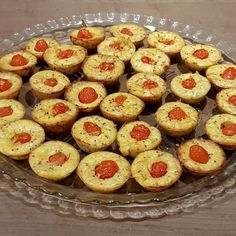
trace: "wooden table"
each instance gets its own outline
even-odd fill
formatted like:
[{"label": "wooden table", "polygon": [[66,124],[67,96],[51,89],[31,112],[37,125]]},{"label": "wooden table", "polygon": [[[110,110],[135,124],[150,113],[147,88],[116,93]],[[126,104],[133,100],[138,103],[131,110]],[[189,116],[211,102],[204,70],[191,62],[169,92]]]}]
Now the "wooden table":
[{"label": "wooden table", "polygon": [[[102,221],[91,219],[82,219],[57,215],[53,212],[43,210],[36,207],[31,207],[26,205],[22,202],[11,198],[4,192],[0,192],[0,235],[6,236],[13,235],[35,236],[48,235],[84,235],[105,235],[109,236],[122,235],[145,235],[149,236],[154,235],[202,235],[236,235],[236,196],[230,198],[196,211],[190,214],[185,214],[154,220],[147,220],[140,222],[114,222],[107,220]],[[54,0],[50,1],[44,0],[39,1],[27,0],[1,0],[0,7],[0,38],[4,38],[13,33],[33,24],[43,22],[47,19],[51,19],[64,16],[89,12],[106,11],[130,12],[150,15],[161,16],[167,18],[174,19],[181,22],[191,24],[208,31],[231,43],[235,43],[236,34],[235,27],[236,20],[235,19],[236,1],[218,1],[214,0],[200,1],[186,0],[182,1],[172,0],[160,1],[156,0],[133,0],[129,1],[121,0],[116,0],[112,2],[107,0],[88,1],[82,0],[79,1],[75,0],[68,1],[60,0]]]}]

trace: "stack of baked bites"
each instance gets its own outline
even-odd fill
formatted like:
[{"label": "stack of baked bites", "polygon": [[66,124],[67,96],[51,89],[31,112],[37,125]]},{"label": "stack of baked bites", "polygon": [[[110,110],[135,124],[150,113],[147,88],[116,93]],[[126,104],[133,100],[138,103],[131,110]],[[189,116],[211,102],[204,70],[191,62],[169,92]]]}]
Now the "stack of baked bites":
[{"label": "stack of baked bites", "polygon": [[[221,52],[211,45],[195,44],[187,44],[183,38],[175,32],[161,31],[150,32],[143,27],[135,24],[122,23],[108,27],[108,33],[104,27],[81,27],[70,32],[71,45],[61,43],[52,38],[34,38],[27,42],[25,49],[4,55],[0,59],[0,153],[16,160],[28,159],[30,167],[39,177],[52,181],[60,181],[75,171],[86,186],[91,190],[104,193],[110,193],[120,189],[131,177],[147,191],[161,191],[175,184],[180,178],[183,170],[195,175],[204,175],[214,173],[223,167],[226,159],[224,149],[236,150],[236,64],[218,64],[221,59]],[[205,132],[209,139],[193,135],[200,125],[201,109],[197,109],[198,105],[206,102],[206,96],[210,90],[217,91],[216,104],[220,111],[205,122]],[[26,82],[29,77],[29,85],[37,101],[32,108],[31,119],[24,119],[26,106],[16,100],[24,84],[21,76]],[[172,58],[189,68],[190,73],[176,74],[170,80],[166,75],[172,63]],[[47,134],[52,133],[56,134],[65,132],[70,133],[76,144],[72,145],[60,140],[47,140]],[[182,137],[182,143],[170,152],[162,145],[163,150],[159,149],[163,136],[176,144],[175,137]],[[145,118],[146,111],[145,106],[158,107],[153,117],[155,121],[150,124]],[[72,82],[71,74],[84,73],[83,77]],[[36,72],[34,68],[43,64],[49,67]],[[129,73],[127,81],[122,80],[125,86],[120,86],[120,79]],[[168,94],[175,98],[172,102],[166,99]],[[85,154],[81,161],[81,153]]]}]

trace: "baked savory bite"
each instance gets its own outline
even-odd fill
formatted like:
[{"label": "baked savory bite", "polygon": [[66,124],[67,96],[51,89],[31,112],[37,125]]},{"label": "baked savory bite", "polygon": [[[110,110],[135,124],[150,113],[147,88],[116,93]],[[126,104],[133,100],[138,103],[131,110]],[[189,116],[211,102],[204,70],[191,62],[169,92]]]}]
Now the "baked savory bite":
[{"label": "baked savory bite", "polygon": [[44,52],[43,57],[44,59],[51,69],[55,70],[54,69],[66,74],[72,74],[78,71],[79,70],[82,63],[87,55],[87,50],[84,48],[80,46],[74,45],[64,45],[66,44],[55,47],[49,48]]},{"label": "baked savory bite", "polygon": [[178,157],[183,166],[191,173],[197,175],[204,175],[213,173],[217,171],[223,167],[226,158],[223,150],[220,146],[213,142],[209,140],[203,139],[190,139],[192,140],[188,140],[180,145],[178,149]]},{"label": "baked savory bite", "polygon": [[73,103],[79,107],[80,111],[87,112],[91,112],[98,108],[98,107],[102,100],[106,97],[107,93],[105,88],[103,84],[98,82],[80,81],[77,82],[72,84],[67,87],[64,95],[65,99]]},{"label": "baked savory bite", "polygon": [[1,99],[0,102],[0,127],[2,127],[4,125],[13,121],[19,120],[23,118],[25,113],[25,107],[19,102],[13,99]]},{"label": "baked savory bite", "polygon": [[223,146],[223,148],[231,150],[235,150],[236,148],[236,116],[229,114],[217,114],[219,115],[215,115],[208,119],[206,123],[205,124],[205,131],[209,138],[213,141]]},{"label": "baked savory bite", "polygon": [[10,72],[0,72],[0,99],[7,99],[16,98],[18,95],[23,84],[22,78],[18,75],[14,73]]},{"label": "baked savory bite", "polygon": [[206,71],[206,76],[208,79],[213,85],[217,90],[227,88],[236,88],[236,65],[230,64],[218,64],[220,65],[216,65],[209,67]]},{"label": "baked savory bite", "polygon": [[104,55],[115,56],[117,57],[124,62],[126,62],[130,61],[131,58],[135,52],[136,49],[134,44],[132,43],[130,39],[122,37],[113,37],[105,40],[98,45],[97,50],[98,54]]},{"label": "baked savory bite", "polygon": [[184,102],[191,104],[194,104],[200,102],[205,98],[211,87],[211,85],[207,78],[201,75],[197,72],[195,73],[188,73],[179,75],[173,78],[170,85],[171,87],[171,91]]},{"label": "baked savory bite", "polygon": [[148,150],[155,149],[160,144],[161,140],[161,135],[160,131],[156,128],[151,126],[147,123],[143,121],[134,121],[123,125],[118,132],[117,136],[117,140],[119,147],[119,149],[123,156],[128,156],[135,157],[140,153]]},{"label": "baked savory bite", "polygon": [[60,133],[70,129],[72,126],[78,115],[79,111],[78,107],[72,103],[61,99],[45,99],[35,105],[32,110],[32,116],[33,120],[40,124],[45,130],[45,131],[55,133]]},{"label": "baked savory bite", "polygon": [[156,75],[152,73],[137,73],[128,79],[127,84],[128,92],[138,97],[144,101],[147,102],[155,102],[159,101],[166,90],[166,85],[164,80],[157,75]]},{"label": "baked savory bite", "polygon": [[50,70],[43,70],[45,71],[40,71],[31,76],[29,80],[30,87],[31,87],[33,92],[40,100],[45,99],[54,98],[58,98],[62,96],[66,87],[70,84],[70,81],[68,77],[61,73],[56,71]]},{"label": "baked savory bite", "polygon": [[87,49],[92,49],[96,48],[97,45],[105,39],[105,31],[103,27],[81,27],[81,28],[74,30],[70,32],[70,38],[72,43],[76,45],[79,45]]},{"label": "baked savory bite", "polygon": [[71,145],[67,143],[60,141],[49,141],[42,144],[30,153],[29,158],[29,164],[33,171],[39,176],[46,179],[53,181],[59,181],[69,176],[78,166],[80,160],[80,156],[78,151]]},{"label": "baked savory bite", "polygon": [[52,38],[47,38],[42,37],[38,38],[34,38],[30,39],[26,45],[25,50],[37,57],[38,60],[41,61],[43,60],[43,55],[47,48],[51,47],[55,47],[60,45],[59,44],[56,40]]},{"label": "baked savory bite", "polygon": [[33,121],[29,120],[18,120],[9,123],[0,128],[0,153],[1,153],[13,159],[18,160],[28,159],[28,154],[32,151],[42,143],[44,142],[45,138],[45,134],[44,130],[40,125]]},{"label": "baked savory bite", "polygon": [[127,182],[131,175],[130,165],[128,161],[123,157],[115,153],[104,151],[95,152],[84,157],[80,163],[77,169],[77,173],[80,178],[87,187],[93,191],[98,192],[105,193],[109,193],[114,192],[123,186]]},{"label": "baked savory bite", "polygon": [[144,188],[149,191],[153,191],[154,192],[163,190],[169,187],[179,180],[182,173],[182,168],[178,160],[171,154],[167,152],[158,150],[149,150],[151,151],[146,151],[139,154],[134,160],[131,166],[132,177],[134,177],[136,181]]},{"label": "baked savory bite", "polygon": [[83,64],[82,69],[88,80],[92,81],[101,82],[105,85],[113,85],[119,81],[119,77],[124,73],[125,67],[124,63],[121,60],[114,56],[98,55],[93,55],[89,57],[88,57]]},{"label": "baked savory bite", "polygon": [[28,52],[24,51],[16,51],[18,52],[13,52],[5,55],[0,58],[0,71],[9,72],[13,72],[23,77],[28,76],[33,73],[35,66],[37,62],[37,58],[35,56]]},{"label": "baked savory bite", "polygon": [[181,102],[168,102],[161,106],[157,111],[155,115],[155,117],[158,123],[163,130],[169,135],[175,137],[186,135],[193,131],[197,125],[198,122],[199,112],[189,105]]},{"label": "baked savory bite", "polygon": [[133,68],[136,72],[153,73],[161,76],[162,75],[167,71],[170,65],[170,60],[168,56],[163,52],[155,48],[139,48],[135,53],[131,59],[131,64]]},{"label": "baked savory bite", "polygon": [[150,33],[147,39],[149,46],[153,48],[156,48],[162,51],[167,54],[170,58],[174,57],[177,53],[179,53],[183,46],[185,46],[185,42],[183,38],[178,34],[174,32],[166,31],[160,31],[156,32]]},{"label": "baked savory bite", "polygon": [[104,117],[110,119],[119,123],[122,123],[134,120],[138,117],[143,110],[145,106],[144,102],[142,100],[131,94],[122,92],[117,92],[112,94],[111,94],[104,98],[100,105],[100,109]]},{"label": "baked savory bite", "polygon": [[100,116],[94,115],[90,116],[87,116],[82,118],[75,122],[71,130],[72,137],[73,137],[79,147],[84,151],[90,153],[97,151],[101,151],[105,150],[115,141],[117,132],[116,125],[111,121]]},{"label": "baked savory bite", "polygon": [[181,58],[186,65],[192,70],[196,71],[201,71],[205,70],[209,67],[218,63],[221,59],[221,52],[213,46],[200,44],[190,44],[183,47],[180,52]]},{"label": "baked savory bite", "polygon": [[218,109],[224,113],[228,113],[234,115],[236,115],[236,87],[234,88],[226,89],[222,89],[216,96],[216,102]]},{"label": "baked savory bite", "polygon": [[143,41],[147,34],[147,30],[143,27],[135,24],[123,23],[124,24],[119,24],[109,27],[109,31],[113,37],[123,37],[128,38],[137,46],[141,45]]}]

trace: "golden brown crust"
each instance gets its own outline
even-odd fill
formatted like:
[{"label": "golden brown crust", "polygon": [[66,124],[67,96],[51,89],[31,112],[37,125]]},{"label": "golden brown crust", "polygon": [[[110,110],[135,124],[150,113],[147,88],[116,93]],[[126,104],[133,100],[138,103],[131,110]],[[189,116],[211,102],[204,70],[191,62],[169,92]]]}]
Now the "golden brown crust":
[{"label": "golden brown crust", "polygon": [[[93,191],[97,192],[106,193],[110,193],[114,192],[120,188],[127,182],[131,175],[130,165],[128,161],[123,157],[115,153],[105,151],[101,151],[99,152],[95,152],[84,157],[82,161],[80,163],[76,171],[78,175],[83,182],[87,187]],[[119,169],[115,174],[113,177],[104,179],[99,178],[95,173],[95,169],[101,162],[107,160],[112,160],[118,165]]]},{"label": "golden brown crust", "polygon": [[[87,50],[84,48],[80,46],[72,45],[64,45],[66,44],[51,48],[47,49],[43,55],[44,59],[49,66],[52,70],[56,70],[66,74],[71,74],[75,73],[79,70],[81,65],[83,61],[87,55]],[[59,59],[57,55],[60,51],[64,51],[66,50],[72,50],[74,54],[70,57],[65,59]]]},{"label": "golden brown crust", "polygon": [[[17,51],[5,55],[0,58],[0,71],[7,72],[12,72],[17,74],[20,76],[24,77],[28,76],[33,73],[34,69],[35,66],[37,62],[37,58],[35,56],[28,52],[24,51]],[[18,55],[18,54],[22,56],[28,60],[28,62],[26,65],[20,66],[12,66],[10,63],[12,59],[13,56]]]},{"label": "golden brown crust", "polygon": [[[158,150],[149,150],[151,151],[146,151],[139,154],[134,160],[131,166],[131,169],[132,175],[139,184],[144,188],[149,191],[153,191],[154,192],[163,190],[168,188],[176,182],[180,177],[182,173],[182,169],[180,164],[178,160],[171,154],[167,152]],[[150,174],[151,166],[157,162],[162,162],[166,164],[167,166],[167,170],[166,174],[160,177],[152,177],[151,172]]]},{"label": "golden brown crust", "polygon": [[[46,99],[36,104],[32,110],[32,116],[33,120],[34,120],[41,125],[42,125],[47,132],[58,133],[62,133],[71,128],[78,115],[79,111],[78,107],[72,103],[69,102],[61,99]],[[68,111],[64,113],[56,115],[53,114],[53,106],[58,103],[62,103],[66,106],[68,107]]]},{"label": "golden brown crust", "polygon": [[[201,176],[213,173],[219,170],[223,167],[226,158],[223,149],[218,145],[210,140],[202,139],[190,139],[192,140],[188,140],[179,146],[178,151],[178,157],[183,166],[192,174]],[[192,145],[198,145],[205,149],[207,152],[209,156],[209,161],[205,164],[197,162],[191,159],[189,152]]]},{"label": "golden brown crust", "polygon": [[[143,110],[145,106],[144,102],[142,100],[131,94],[122,92],[119,92],[111,94],[104,98],[100,105],[100,109],[104,117],[105,117],[114,121],[118,123],[122,123],[134,120],[140,115]],[[118,105],[115,101],[115,99],[120,96],[122,96],[126,97],[126,98],[122,105]]]}]

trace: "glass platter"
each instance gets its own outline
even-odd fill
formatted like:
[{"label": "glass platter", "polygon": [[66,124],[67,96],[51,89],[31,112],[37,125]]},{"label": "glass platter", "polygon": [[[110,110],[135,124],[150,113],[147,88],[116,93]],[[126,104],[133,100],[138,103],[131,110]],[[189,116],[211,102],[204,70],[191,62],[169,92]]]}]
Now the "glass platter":
[{"label": "glass platter", "polygon": [[[27,161],[14,161],[2,155],[0,159],[0,174],[2,183],[0,187],[3,191],[7,191],[14,196],[18,198],[23,198],[28,204],[39,205],[44,208],[49,209],[53,209],[57,212],[63,214],[71,214],[79,216],[88,216],[100,219],[112,218],[113,219],[134,219],[138,220],[146,218],[157,218],[182,212],[188,212],[227,195],[236,192],[235,184],[236,178],[236,160],[233,152],[227,152],[227,159],[226,164],[222,170],[212,175],[203,177],[196,177],[185,172],[177,183],[169,189],[158,193],[145,192],[133,179],[130,179],[125,186],[116,193],[110,194],[102,194],[89,191],[83,184],[75,174],[58,183],[52,183],[39,178],[31,171]],[[98,13],[96,14],[86,14],[78,16],[65,17],[55,20],[50,20],[42,24],[37,24],[11,36],[7,39],[0,41],[0,51],[1,55],[24,47],[26,41],[33,37],[39,36],[52,37],[63,43],[70,43],[69,36],[70,31],[82,25],[82,19],[88,25],[101,25],[105,27],[114,24],[122,22],[130,22],[142,25],[150,31],[159,30],[167,30],[180,33],[185,39],[187,43],[197,42],[214,45],[223,52],[223,58],[221,62],[228,63],[234,63],[233,59],[236,59],[236,49],[232,47],[225,42],[218,40],[215,36],[201,30],[198,30],[191,26],[167,19],[135,14],[121,13]],[[206,99],[199,104],[193,106],[201,112],[199,124],[196,130],[187,137],[174,139],[167,136],[163,133],[163,140],[160,147],[173,153],[175,153],[177,146],[185,139],[196,137],[204,137],[204,122],[213,114],[218,113],[214,100],[215,93],[211,90]],[[162,103],[168,101],[175,101],[178,99],[168,91],[162,101],[154,106],[146,106],[145,111],[140,115],[140,120],[144,120],[152,125],[157,126],[153,114]],[[26,80],[18,99],[26,106],[26,118],[30,118],[30,112],[33,105],[38,101],[31,91]],[[172,60],[171,66],[165,77],[168,89],[170,79],[179,74],[189,72],[189,69],[177,58]],[[120,80],[119,86],[108,89],[108,92],[121,91],[126,91],[125,82],[128,77],[133,73],[128,64],[125,75]],[[78,148],[68,132],[59,136],[47,135],[47,139],[60,139],[70,143]],[[83,79],[83,74],[79,72],[69,77],[71,81],[79,79]],[[41,63],[36,67],[36,71],[48,68],[45,64]],[[116,145],[113,145],[109,150],[116,151]],[[81,157],[86,154],[81,152]]]}]

